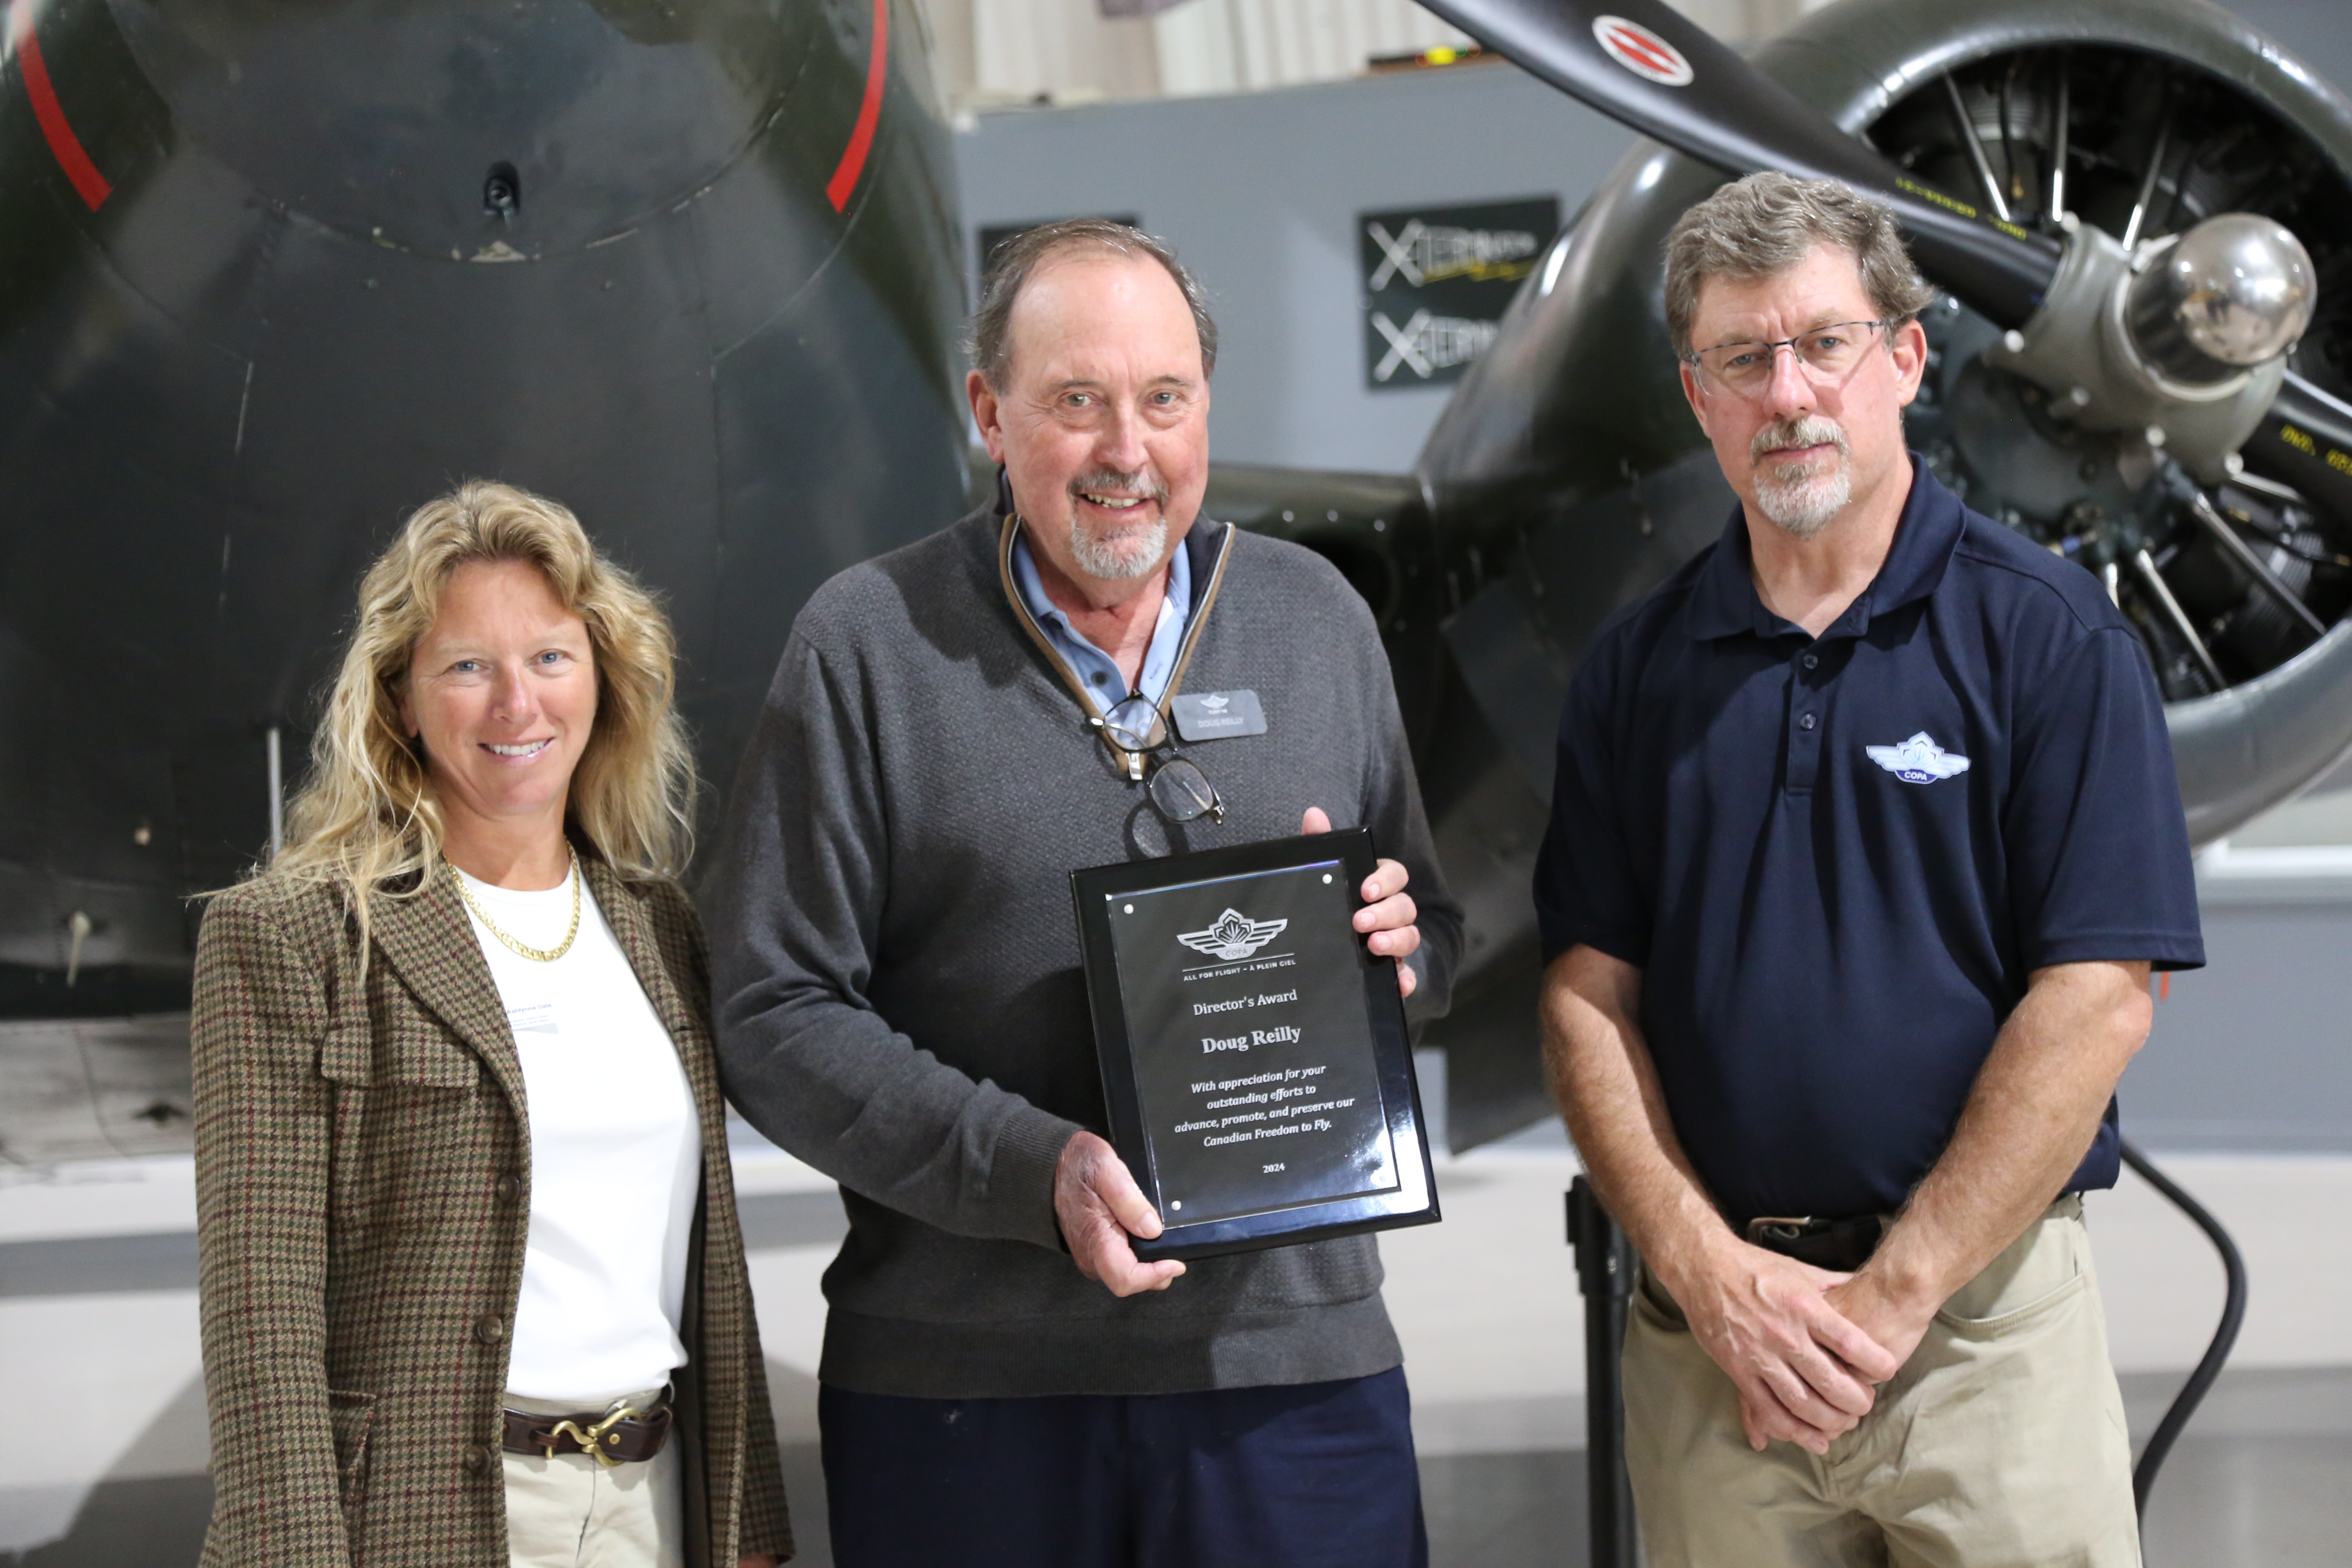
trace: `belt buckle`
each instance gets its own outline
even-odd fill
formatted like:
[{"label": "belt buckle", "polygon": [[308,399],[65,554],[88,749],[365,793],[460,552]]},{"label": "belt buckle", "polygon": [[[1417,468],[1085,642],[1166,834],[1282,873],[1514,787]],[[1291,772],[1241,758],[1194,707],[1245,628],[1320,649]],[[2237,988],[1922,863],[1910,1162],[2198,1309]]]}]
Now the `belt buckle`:
[{"label": "belt buckle", "polygon": [[545,1444],[548,1458],[555,1458],[557,1439],[568,1436],[575,1441],[604,1468],[617,1468],[625,1461],[605,1452],[606,1447],[619,1443],[619,1434],[612,1429],[623,1421],[644,1414],[634,1407],[625,1405],[584,1430],[571,1417],[564,1418],[548,1432]]},{"label": "belt buckle", "polygon": [[1760,1216],[1748,1220],[1747,1226],[1747,1237],[1752,1244],[1762,1245],[1769,1240],[1786,1243],[1799,1240],[1807,1236],[1822,1232],[1828,1228],[1825,1223],[1813,1216]]}]

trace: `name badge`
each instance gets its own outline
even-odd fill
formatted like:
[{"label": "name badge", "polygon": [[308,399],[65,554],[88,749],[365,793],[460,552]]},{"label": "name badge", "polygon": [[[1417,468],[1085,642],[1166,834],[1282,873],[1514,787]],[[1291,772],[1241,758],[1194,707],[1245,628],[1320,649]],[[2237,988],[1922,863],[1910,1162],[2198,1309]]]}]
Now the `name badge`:
[{"label": "name badge", "polygon": [[1266,733],[1267,724],[1255,691],[1244,689],[1234,691],[1177,695],[1171,703],[1171,714],[1179,736],[1187,743]]}]

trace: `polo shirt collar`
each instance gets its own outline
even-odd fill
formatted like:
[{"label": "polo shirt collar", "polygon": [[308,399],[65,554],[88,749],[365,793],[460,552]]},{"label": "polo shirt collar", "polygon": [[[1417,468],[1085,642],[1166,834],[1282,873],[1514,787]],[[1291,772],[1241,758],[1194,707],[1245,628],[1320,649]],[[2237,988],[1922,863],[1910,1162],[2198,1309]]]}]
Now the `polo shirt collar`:
[{"label": "polo shirt collar", "polygon": [[[1870,585],[1822,635],[1822,640],[1861,636],[1874,617],[1929,596],[1940,584],[1964,530],[1965,509],[1959,500],[1934,476],[1918,452],[1910,453],[1914,478],[1889,554]],[[1718,546],[1700,572],[1685,610],[1685,630],[1694,640],[1707,640],[1748,632],[1766,639],[1804,633],[1764,606],[1753,581],[1750,546],[1743,507],[1736,503]]]},{"label": "polo shirt collar", "polygon": [[[1015,584],[1028,608],[1064,658],[1085,679],[1106,709],[1122,699],[1126,681],[1115,660],[1074,626],[1063,610],[1046,594],[1024,528],[1013,539],[1013,565]],[[1192,599],[1190,552],[1181,548],[1171,552],[1167,567],[1163,597],[1136,684],[1137,692],[1157,704],[1167,688],[1189,622]]]}]

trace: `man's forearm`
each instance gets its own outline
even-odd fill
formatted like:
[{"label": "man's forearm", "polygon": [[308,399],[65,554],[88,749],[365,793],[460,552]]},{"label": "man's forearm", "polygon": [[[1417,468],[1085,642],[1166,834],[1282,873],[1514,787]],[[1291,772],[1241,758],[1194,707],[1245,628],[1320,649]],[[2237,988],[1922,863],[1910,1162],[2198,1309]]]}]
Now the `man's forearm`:
[{"label": "man's forearm", "polygon": [[2147,1035],[2152,1015],[2147,993],[2147,963],[2088,963],[2059,965],[2037,972],[1982,1067],[1952,1140],[1864,1272],[1891,1296],[1934,1309],[1993,1259],[2048,1206],[2082,1160],[2124,1068]]},{"label": "man's forearm", "polygon": [[[719,1040],[723,1088],[749,1121],[779,1146],[860,1194],[956,1235],[1060,1246],[1051,1199],[1056,1163],[1077,1126],[989,1081],[980,1080],[918,1048],[877,1015],[831,997],[825,987],[802,975],[789,986],[776,984],[720,998]],[[792,993],[792,1005],[759,1005],[779,990]]]},{"label": "man's forearm", "polygon": [[1553,962],[1544,976],[1541,1008],[1548,1076],[1579,1153],[1608,1207],[1671,1289],[1707,1244],[1732,1237],[1678,1142],[1639,1026],[1641,971],[1590,948],[1578,947]]}]

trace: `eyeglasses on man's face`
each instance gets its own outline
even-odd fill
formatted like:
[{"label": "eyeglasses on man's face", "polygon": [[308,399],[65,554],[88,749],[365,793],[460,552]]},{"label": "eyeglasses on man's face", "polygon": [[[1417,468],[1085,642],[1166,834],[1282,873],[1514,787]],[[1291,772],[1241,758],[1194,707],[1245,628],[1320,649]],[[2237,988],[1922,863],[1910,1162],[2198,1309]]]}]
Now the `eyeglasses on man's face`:
[{"label": "eyeglasses on man's face", "polygon": [[1146,770],[1139,774],[1155,808],[1171,823],[1186,823],[1205,816],[1222,823],[1223,803],[1200,766],[1175,751],[1169,740],[1165,721],[1157,705],[1139,696],[1131,696],[1108,712],[1100,722],[1108,737],[1129,760],[1130,766]]},{"label": "eyeglasses on man's face", "polygon": [[1770,384],[1779,351],[1789,348],[1804,372],[1817,384],[1834,384],[1848,375],[1880,340],[1886,322],[1874,321],[1843,322],[1819,327],[1787,341],[1728,342],[1692,353],[1684,358],[1700,372],[1703,384],[1734,395],[1751,398],[1760,395]]}]

